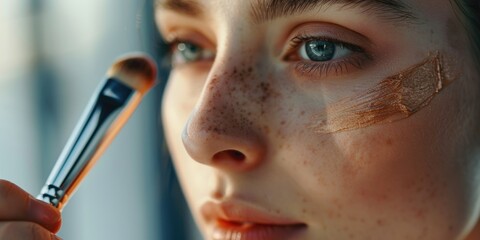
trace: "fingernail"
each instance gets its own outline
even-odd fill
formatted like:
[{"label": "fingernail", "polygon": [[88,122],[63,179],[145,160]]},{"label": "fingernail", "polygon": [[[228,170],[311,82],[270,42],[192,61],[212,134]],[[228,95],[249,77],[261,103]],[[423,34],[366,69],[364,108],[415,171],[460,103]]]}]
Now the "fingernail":
[{"label": "fingernail", "polygon": [[58,210],[49,204],[36,199],[32,197],[30,197],[30,211],[32,215],[35,219],[45,223],[55,224],[59,222],[60,218],[60,214]]}]

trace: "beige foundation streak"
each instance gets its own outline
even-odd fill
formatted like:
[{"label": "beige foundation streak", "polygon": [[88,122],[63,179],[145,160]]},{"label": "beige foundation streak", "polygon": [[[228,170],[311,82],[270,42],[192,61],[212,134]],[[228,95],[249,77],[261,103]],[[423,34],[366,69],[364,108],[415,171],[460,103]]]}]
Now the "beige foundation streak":
[{"label": "beige foundation streak", "polygon": [[424,61],[397,74],[386,78],[371,89],[357,95],[341,100],[326,108],[322,114],[314,116],[314,122],[313,129],[319,133],[330,133],[355,129],[362,128],[372,125],[396,121],[407,118],[429,104],[435,95],[451,82],[446,80],[440,55],[437,53],[429,57]]}]

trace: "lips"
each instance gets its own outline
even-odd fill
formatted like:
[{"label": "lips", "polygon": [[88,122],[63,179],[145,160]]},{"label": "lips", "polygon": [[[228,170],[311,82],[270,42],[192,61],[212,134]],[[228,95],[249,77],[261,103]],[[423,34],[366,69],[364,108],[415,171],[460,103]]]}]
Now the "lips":
[{"label": "lips", "polygon": [[275,214],[270,213],[263,209],[249,203],[241,201],[226,201],[218,203],[212,202],[207,202],[201,206],[201,211],[206,222],[214,228],[211,232],[211,239],[216,240],[267,240],[290,239],[299,234],[306,228],[306,224]]}]

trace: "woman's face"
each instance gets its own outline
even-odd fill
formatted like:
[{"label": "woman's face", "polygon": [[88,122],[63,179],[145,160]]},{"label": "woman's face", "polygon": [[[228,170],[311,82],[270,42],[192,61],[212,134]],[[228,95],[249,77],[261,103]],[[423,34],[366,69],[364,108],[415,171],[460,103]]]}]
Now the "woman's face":
[{"label": "woman's face", "polygon": [[466,33],[453,6],[448,0],[356,1],[302,0],[298,1],[280,0],[161,0],[157,8],[157,19],[162,35],[172,43],[173,67],[163,100],[163,122],[170,152],[189,205],[200,228],[206,239],[230,240],[285,239],[418,239],[448,240],[465,238],[476,225],[479,211],[478,178],[480,174],[476,158],[478,113],[477,99],[480,77],[475,67]]}]

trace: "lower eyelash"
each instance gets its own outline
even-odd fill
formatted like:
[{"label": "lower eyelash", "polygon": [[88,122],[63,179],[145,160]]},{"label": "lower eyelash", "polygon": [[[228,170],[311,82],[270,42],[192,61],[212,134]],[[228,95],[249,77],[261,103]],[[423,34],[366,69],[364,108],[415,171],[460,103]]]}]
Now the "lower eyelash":
[{"label": "lower eyelash", "polygon": [[295,70],[302,75],[312,77],[319,78],[323,78],[332,74],[335,76],[338,76],[349,72],[349,69],[352,67],[359,69],[363,69],[368,62],[370,62],[371,58],[369,55],[363,52],[355,54],[356,56],[349,57],[338,61],[321,63],[321,62],[300,61],[294,64]]}]

